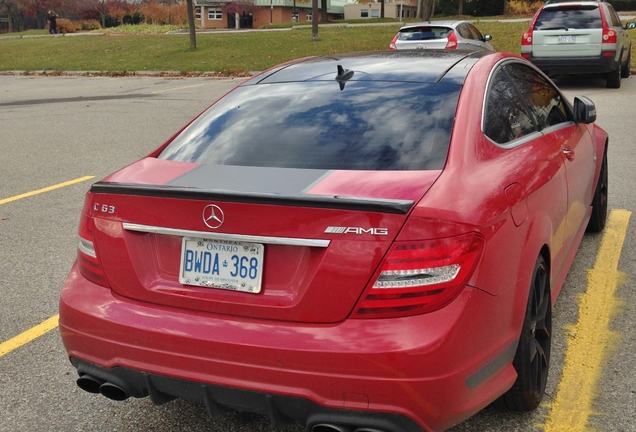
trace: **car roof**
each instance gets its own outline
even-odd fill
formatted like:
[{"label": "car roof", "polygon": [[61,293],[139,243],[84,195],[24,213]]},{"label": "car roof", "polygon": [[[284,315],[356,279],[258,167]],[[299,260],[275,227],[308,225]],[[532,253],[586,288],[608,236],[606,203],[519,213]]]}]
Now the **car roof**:
[{"label": "car roof", "polygon": [[[354,53],[319,57],[312,57],[290,62],[265,72],[242,85],[266,84],[287,82],[339,80],[339,65],[342,69],[340,80],[349,81],[382,81],[436,83],[441,82],[461,85],[473,64],[489,53],[485,52],[479,52],[439,50],[400,50],[396,51]],[[350,71],[354,71],[349,77],[345,74]]]},{"label": "car roof", "polygon": [[461,20],[441,20],[439,21],[431,21],[416,23],[409,24],[404,26],[400,28],[400,30],[405,29],[423,26],[445,26],[454,28],[460,24],[467,21]]}]

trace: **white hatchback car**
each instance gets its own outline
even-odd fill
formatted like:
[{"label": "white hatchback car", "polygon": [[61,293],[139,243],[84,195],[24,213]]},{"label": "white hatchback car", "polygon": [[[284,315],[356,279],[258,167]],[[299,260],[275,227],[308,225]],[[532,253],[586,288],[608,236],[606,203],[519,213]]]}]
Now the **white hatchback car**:
[{"label": "white hatchback car", "polygon": [[465,21],[433,21],[406,25],[402,27],[390,43],[389,49],[393,50],[410,49],[435,49],[485,51],[494,51],[493,47],[487,42],[492,39],[492,35],[483,35],[472,23]]}]

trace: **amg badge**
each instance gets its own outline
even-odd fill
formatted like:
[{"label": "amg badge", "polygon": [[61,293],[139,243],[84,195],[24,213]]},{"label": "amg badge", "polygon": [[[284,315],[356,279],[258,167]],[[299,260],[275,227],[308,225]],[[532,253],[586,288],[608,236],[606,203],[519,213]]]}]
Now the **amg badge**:
[{"label": "amg badge", "polygon": [[325,229],[324,233],[329,234],[359,234],[357,235],[367,234],[379,236],[384,236],[388,235],[388,228],[372,228],[350,227],[336,227],[330,226]]}]

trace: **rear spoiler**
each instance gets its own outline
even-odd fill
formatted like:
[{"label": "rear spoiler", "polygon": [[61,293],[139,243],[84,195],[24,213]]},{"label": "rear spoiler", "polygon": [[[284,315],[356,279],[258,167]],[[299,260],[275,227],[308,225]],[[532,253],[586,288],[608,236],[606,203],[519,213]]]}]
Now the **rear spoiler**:
[{"label": "rear spoiler", "polygon": [[164,198],[171,198],[195,200],[210,200],[226,202],[236,202],[254,204],[263,204],[300,207],[336,209],[396,214],[407,214],[415,203],[411,200],[403,200],[372,198],[363,198],[344,196],[306,195],[283,195],[263,193],[251,193],[221,190],[206,190],[195,188],[180,187],[160,185],[151,185],[107,182],[96,182],[90,189],[91,193],[100,194],[112,194]]}]

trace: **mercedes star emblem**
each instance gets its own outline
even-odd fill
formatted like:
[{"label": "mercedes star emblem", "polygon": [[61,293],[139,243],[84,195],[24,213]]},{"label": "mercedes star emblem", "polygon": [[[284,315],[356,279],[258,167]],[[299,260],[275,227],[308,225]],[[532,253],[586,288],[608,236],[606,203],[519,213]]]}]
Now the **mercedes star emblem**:
[{"label": "mercedes star emblem", "polygon": [[212,204],[205,206],[202,216],[204,222],[210,229],[217,229],[223,224],[224,220],[224,214],[222,210],[219,206]]}]

